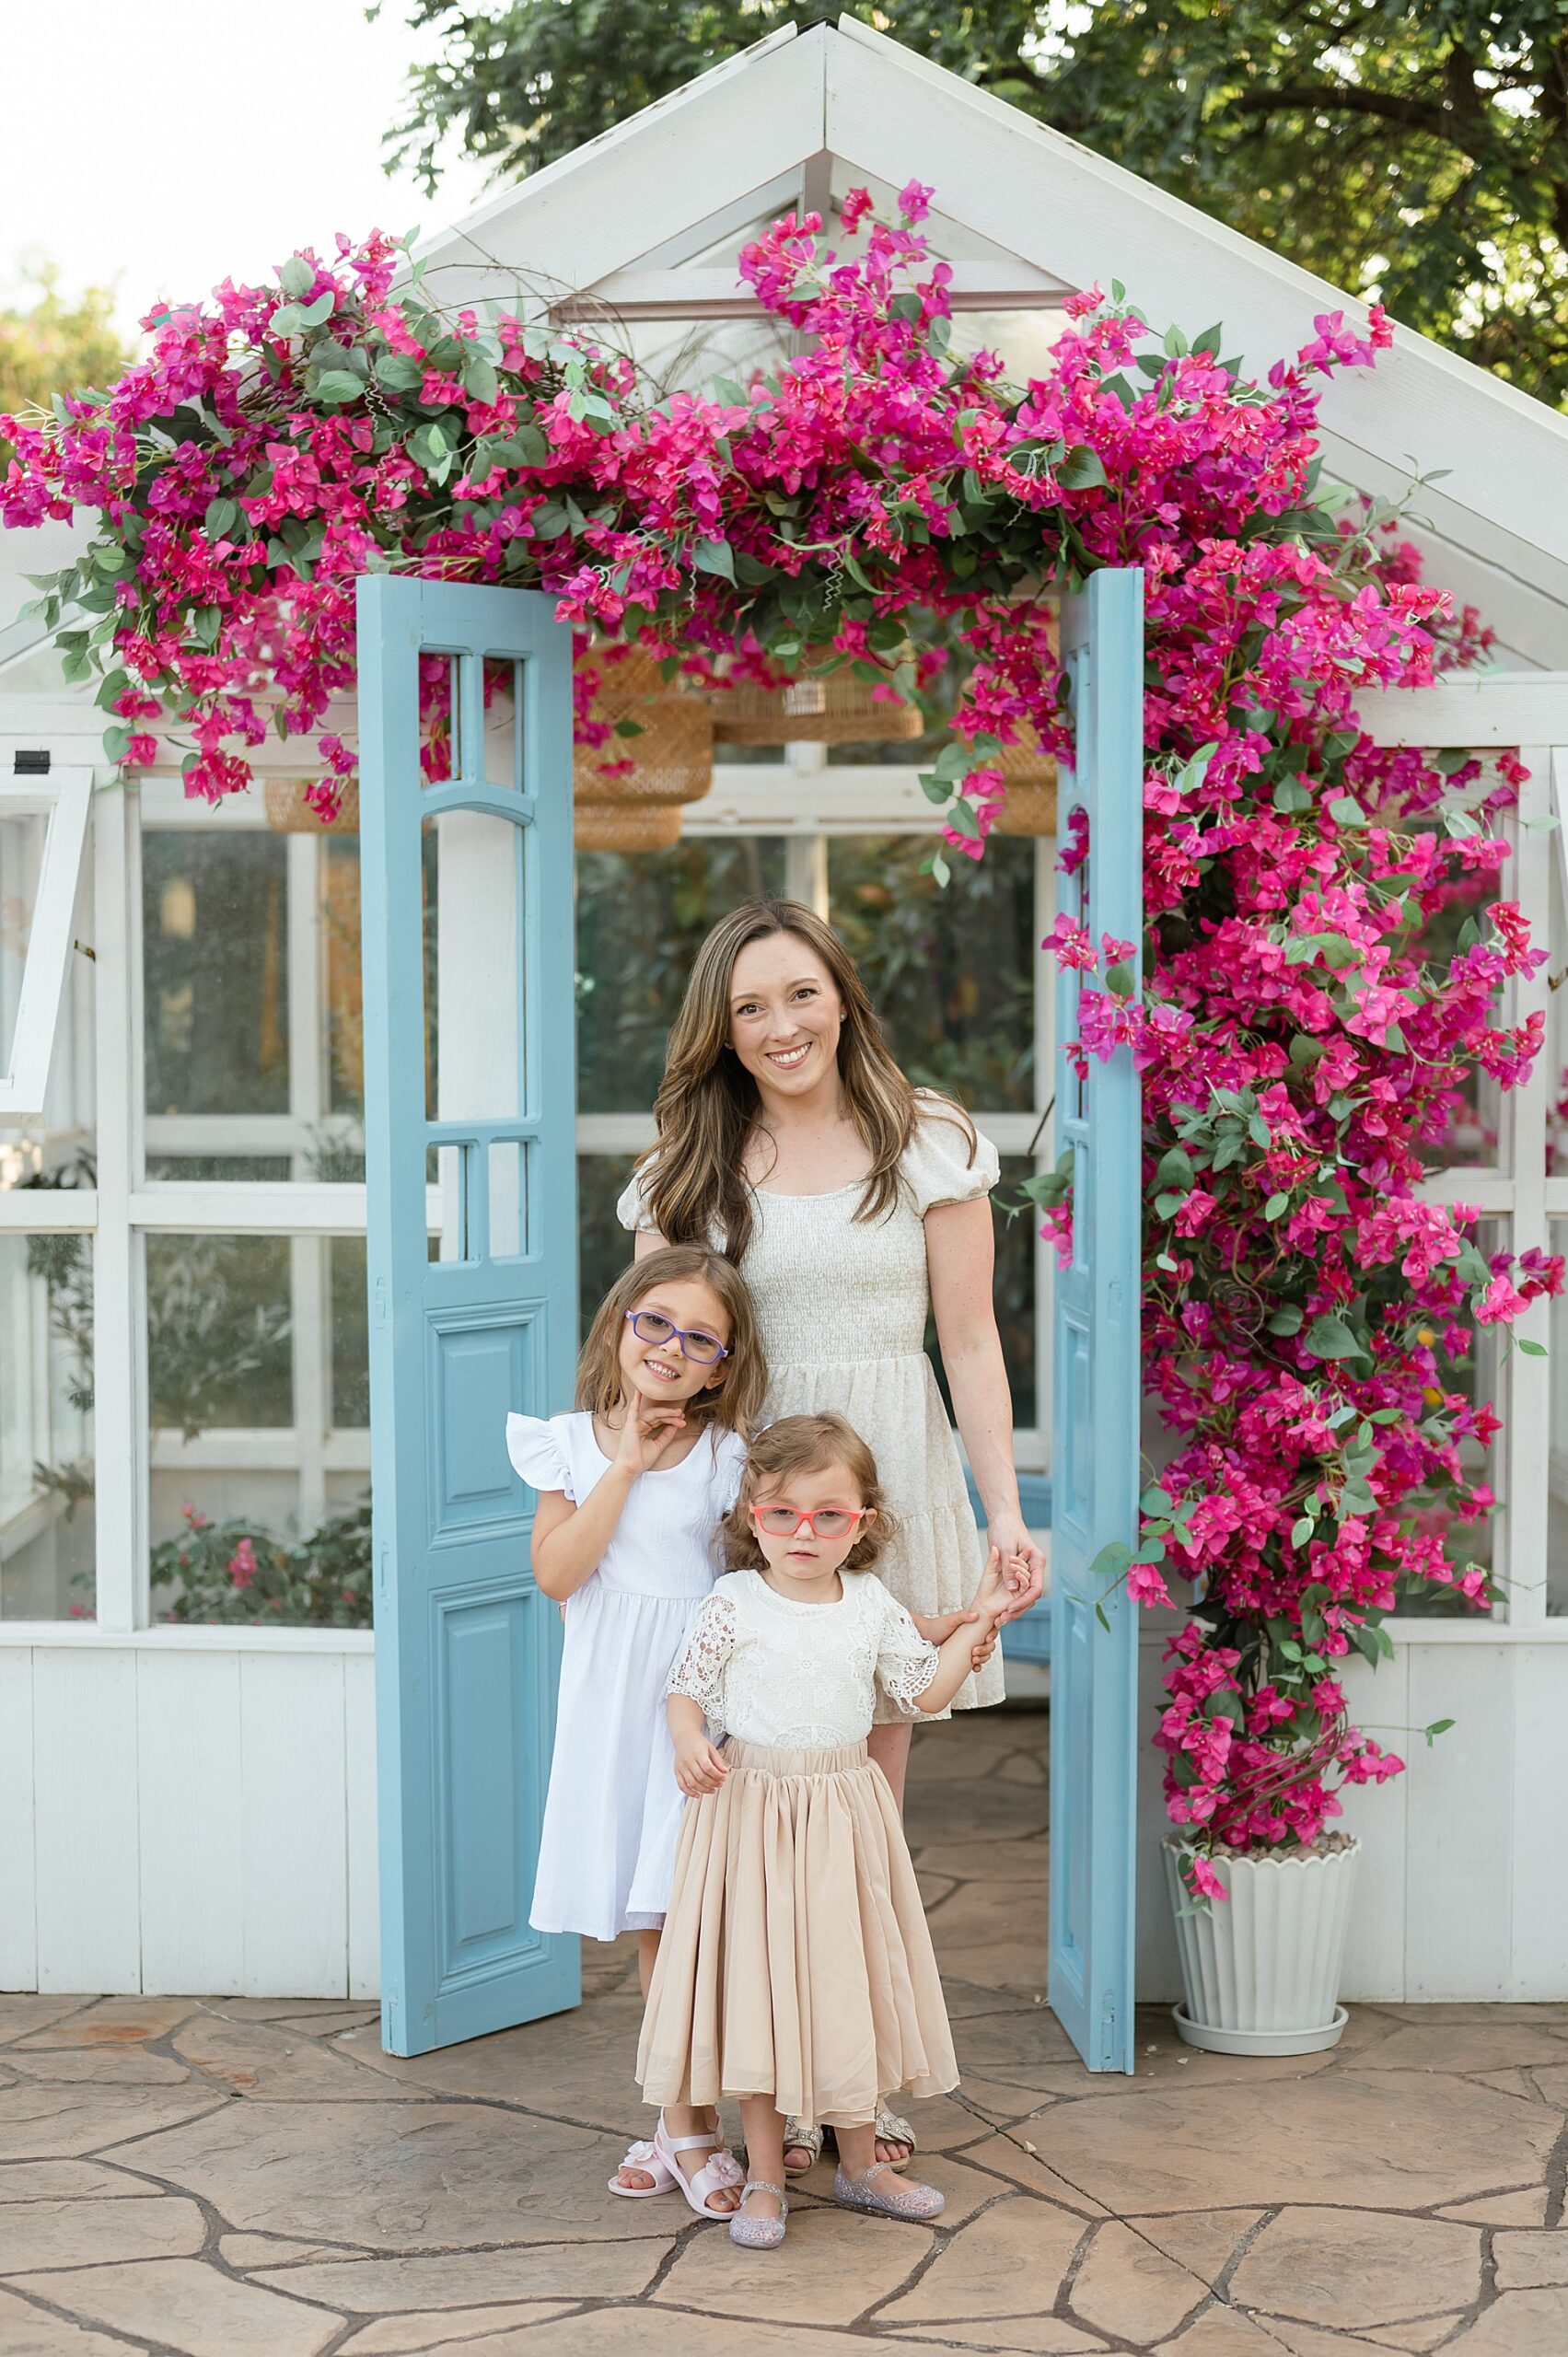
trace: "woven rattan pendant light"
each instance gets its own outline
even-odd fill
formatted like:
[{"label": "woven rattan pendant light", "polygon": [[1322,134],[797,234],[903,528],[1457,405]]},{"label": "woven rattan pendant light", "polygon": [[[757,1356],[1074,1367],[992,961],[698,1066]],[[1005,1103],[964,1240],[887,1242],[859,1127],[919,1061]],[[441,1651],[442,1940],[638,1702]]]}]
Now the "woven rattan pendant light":
[{"label": "woven rattan pendant light", "polygon": [[613,664],[599,657],[599,679],[591,707],[592,719],[613,726],[623,721],[635,722],[638,734],[611,735],[598,748],[577,745],[574,763],[575,805],[639,807],[678,805],[703,798],[712,785],[714,724],[707,699],[663,680],[656,658],[635,649]]},{"label": "woven rattan pendant light", "polygon": [[667,849],[678,842],[681,830],[680,808],[673,803],[577,803],[574,815],[574,841],[578,852],[603,851],[625,853]]},{"label": "woven rattan pendant light", "polygon": [[273,832],[342,835],[357,834],[359,828],[359,789],[357,778],[342,782],[341,800],[335,816],[326,821],[306,802],[307,780],[286,778],[266,780],[264,787],[264,807],[267,827]]},{"label": "woven rattan pendant light", "polygon": [[828,675],[804,677],[774,688],[740,683],[714,691],[709,698],[715,737],[721,742],[745,746],[779,744],[800,741],[826,743],[905,740],[920,737],[926,726],[917,705],[874,699],[873,685],[846,666]]}]

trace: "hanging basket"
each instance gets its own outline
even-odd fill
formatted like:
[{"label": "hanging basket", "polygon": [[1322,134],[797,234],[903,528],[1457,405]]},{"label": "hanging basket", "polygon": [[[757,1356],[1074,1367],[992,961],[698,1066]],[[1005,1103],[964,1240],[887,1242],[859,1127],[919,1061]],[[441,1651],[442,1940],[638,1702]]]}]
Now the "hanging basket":
[{"label": "hanging basket", "polygon": [[640,734],[610,737],[599,747],[576,746],[574,765],[575,800],[579,810],[586,806],[621,807],[673,806],[703,798],[712,788],[714,725],[707,699],[664,681],[655,658],[635,651],[618,663],[603,666],[591,707],[592,719],[614,725],[623,720],[636,723]]},{"label": "hanging basket", "polygon": [[679,840],[681,825],[679,806],[657,803],[578,803],[574,813],[574,841],[578,852],[599,851],[624,853],[667,849]]},{"label": "hanging basket", "polygon": [[830,674],[798,679],[773,689],[743,683],[713,691],[709,699],[714,735],[723,743],[748,746],[804,742],[834,743],[907,740],[922,736],[926,723],[915,704],[874,699],[873,686],[846,666]]},{"label": "hanging basket", "polygon": [[1018,836],[1055,836],[1058,824],[1058,793],[1052,762],[1049,782],[1018,781],[1008,775],[1005,801],[996,821],[996,832]]},{"label": "hanging basket", "polygon": [[267,827],[273,832],[339,835],[356,835],[359,830],[359,787],[356,778],[343,782],[338,811],[332,819],[324,821],[305,799],[308,781],[285,778],[266,780],[264,786],[264,806]]}]

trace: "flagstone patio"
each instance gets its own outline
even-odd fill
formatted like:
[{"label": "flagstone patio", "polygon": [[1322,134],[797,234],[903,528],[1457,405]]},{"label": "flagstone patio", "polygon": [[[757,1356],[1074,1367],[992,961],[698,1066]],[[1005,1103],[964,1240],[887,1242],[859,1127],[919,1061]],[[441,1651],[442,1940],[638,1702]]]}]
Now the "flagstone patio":
[{"label": "flagstone patio", "polygon": [[1161,2012],[1141,2017],[1135,2079],[1090,2078],[1045,2008],[1046,1715],[1012,1708],[918,1736],[909,1815],[967,2075],[958,2096],[918,2108],[927,2173],[948,2195],[936,2228],[855,2218],[831,2206],[826,2169],[809,2180],[778,2254],[745,2254],[668,2198],[636,2204],[610,2200],[604,2183],[641,2114],[628,2084],[638,2006],[629,1950],[589,1951],[586,2003],[574,2014],[405,2063],[379,2053],[373,2008],[280,2000],[0,1997],[0,2351],[6,2357],[108,2357],[127,2348],[193,2357],[382,2357],[435,2349],[477,2357],[833,2357],[849,2347],[1194,2357],[1372,2357],[1452,2349],[1470,2357],[1562,2357],[1568,2349],[1568,2007],[1358,2006],[1335,2053],[1284,2061],[1220,2060],[1181,2047]]}]

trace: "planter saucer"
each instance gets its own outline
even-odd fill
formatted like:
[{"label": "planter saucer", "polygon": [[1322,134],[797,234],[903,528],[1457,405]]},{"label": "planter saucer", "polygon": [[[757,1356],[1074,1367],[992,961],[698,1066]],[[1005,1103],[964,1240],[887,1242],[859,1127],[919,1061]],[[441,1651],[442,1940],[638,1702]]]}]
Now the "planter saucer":
[{"label": "planter saucer", "polygon": [[1348,2013],[1342,2005],[1336,2006],[1332,2021],[1328,2026],[1309,2030],[1247,2030],[1213,2027],[1191,2021],[1179,2005],[1171,2008],[1179,2035],[1187,2043],[1201,2049],[1227,2054],[1277,2056],[1310,2053],[1330,2049],[1338,2043],[1348,2022]]}]

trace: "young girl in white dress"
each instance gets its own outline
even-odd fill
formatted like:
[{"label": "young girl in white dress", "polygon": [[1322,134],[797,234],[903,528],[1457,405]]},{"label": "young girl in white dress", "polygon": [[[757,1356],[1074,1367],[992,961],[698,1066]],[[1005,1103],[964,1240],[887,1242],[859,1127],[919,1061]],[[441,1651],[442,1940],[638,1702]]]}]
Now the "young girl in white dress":
[{"label": "young girl in white dress", "polygon": [[[953,2088],[958,2076],[930,1935],[893,1793],[866,1749],[878,1692],[906,1715],[942,1713],[970,1671],[973,1622],[933,1645],[871,1568],[891,1535],[870,1449],[840,1415],[783,1417],[754,1442],[724,1539],[732,1572],[701,1607],[668,1686],[676,1775],[688,1796],[667,1921],[648,1993],[637,2069],[647,2100],[671,2106],[739,2098],[749,2170],[730,2237],[746,2247],[774,2247],[785,2235],[784,2116],[833,2125],[840,2153],[834,2196],[846,2207],[929,2220],[945,2201],[935,2188],[903,2181],[876,2150],[879,2096],[897,2092],[925,2097]],[[970,1605],[985,1628],[1013,1601],[1002,1557],[993,1549]]]},{"label": "young girl in white dress", "polygon": [[[547,1420],[509,1415],[507,1446],[514,1468],[538,1492],[530,1555],[539,1589],[563,1605],[565,1628],[555,1740],[529,1922],[542,1933],[576,1933],[603,1942],[636,1929],[645,1991],[668,1898],[681,1806],[664,1705],[667,1676],[719,1570],[715,1534],[738,1489],[747,1439],[765,1392],[765,1369],[747,1289],[729,1261],[704,1248],[675,1247],[648,1257],[625,1272],[598,1312],[578,1364],[575,1412]],[[672,2107],[652,2140],[635,2142],[610,2190],[633,2199],[679,2186],[698,2212],[714,2215],[734,2206],[740,2171],[721,2145],[714,2120]]]}]

